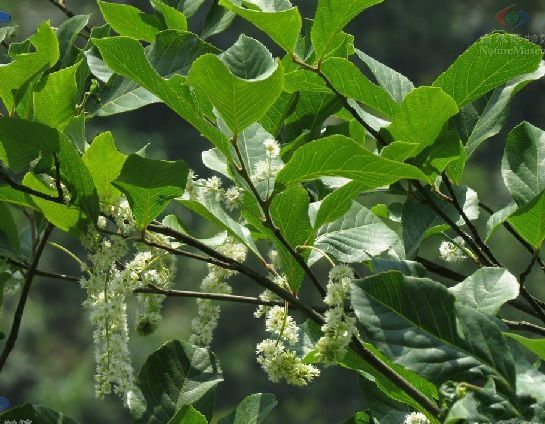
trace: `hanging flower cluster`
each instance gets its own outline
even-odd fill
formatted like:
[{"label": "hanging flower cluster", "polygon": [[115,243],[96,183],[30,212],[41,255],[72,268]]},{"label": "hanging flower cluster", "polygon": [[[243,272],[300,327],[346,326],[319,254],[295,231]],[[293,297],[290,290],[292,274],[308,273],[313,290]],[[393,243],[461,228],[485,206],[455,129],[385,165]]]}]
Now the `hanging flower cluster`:
[{"label": "hanging flower cluster", "polygon": [[279,382],[284,380],[289,384],[296,386],[305,386],[320,374],[319,369],[309,364],[304,363],[293,348],[299,341],[299,330],[293,318],[288,314],[287,307],[275,306],[268,310],[266,314],[266,328],[273,338],[265,339],[256,346],[257,360],[267,374],[269,378],[272,382]]},{"label": "hanging flower cluster", "polygon": [[[134,374],[128,346],[129,337],[126,298],[136,289],[150,284],[162,288],[170,288],[176,271],[175,259],[172,255],[160,249],[139,246],[132,260],[124,262],[129,250],[125,239],[119,235],[103,235],[92,228],[82,242],[89,252],[88,263],[82,265],[83,276],[80,283],[87,292],[87,298],[83,305],[88,311],[94,331],[93,336],[95,348],[96,376],[96,394],[99,399],[113,392],[122,397],[128,402],[130,393],[134,393]],[[162,299],[151,295],[138,295],[142,309],[138,315],[138,329],[143,333],[149,333],[156,327],[160,317],[159,313]],[[123,199],[116,207],[110,207],[106,211],[120,232],[125,235],[135,232],[134,221],[127,202]],[[100,220],[99,227],[105,228],[108,221]],[[168,245],[168,240],[161,236],[161,243]]]},{"label": "hanging flower cluster", "polygon": [[[189,339],[190,343],[198,346],[207,347],[211,344],[213,337],[213,333],[218,324],[221,308],[213,301],[209,299],[197,299],[197,315],[192,321],[192,327],[193,333]],[[225,269],[215,265],[208,264],[208,273],[201,283],[201,288],[202,292],[219,294],[230,294],[232,289],[227,280],[237,273],[234,271]],[[232,238],[228,238],[222,245],[217,248],[218,252],[239,262],[244,262],[247,254],[247,248],[242,244],[237,242]]]},{"label": "hanging flower cluster", "polygon": [[327,294],[323,301],[330,307],[325,314],[325,322],[321,329],[324,334],[318,341],[315,347],[316,355],[317,360],[325,364],[333,364],[343,358],[353,335],[357,333],[356,324],[356,319],[345,311],[345,302],[349,300],[350,286],[350,282],[354,277],[352,269],[348,266],[344,265],[335,266],[330,272],[327,288]]}]

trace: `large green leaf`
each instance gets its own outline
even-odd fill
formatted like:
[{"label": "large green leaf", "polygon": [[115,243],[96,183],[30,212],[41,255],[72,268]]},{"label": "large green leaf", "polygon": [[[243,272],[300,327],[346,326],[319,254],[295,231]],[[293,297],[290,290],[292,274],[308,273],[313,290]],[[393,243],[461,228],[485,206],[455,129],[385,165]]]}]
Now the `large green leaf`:
[{"label": "large green leaf", "polygon": [[155,37],[162,29],[161,23],[157,16],[147,14],[135,7],[130,5],[106,2],[98,0],[98,4],[106,22],[121,36],[127,36],[139,40],[143,40],[151,43],[155,42]]},{"label": "large green leaf", "polygon": [[365,64],[369,69],[381,87],[388,92],[393,99],[399,103],[401,103],[407,94],[411,92],[414,88],[413,83],[408,78],[371,57],[356,48],[356,54]]},{"label": "large green leaf", "polygon": [[0,414],[0,419],[7,424],[8,422],[19,423],[28,422],[40,424],[76,424],[76,422],[61,413],[44,406],[38,405],[33,405],[29,403],[25,403],[25,404],[12,408]]},{"label": "large green leaf", "polygon": [[112,134],[108,131],[97,136],[85,153],[82,158],[92,176],[98,194],[101,201],[107,204],[115,204],[121,194],[112,184],[120,174],[127,156],[117,150]]},{"label": "large green leaf", "polygon": [[502,305],[509,301],[517,298],[519,294],[519,283],[515,276],[505,269],[501,268],[481,268],[462,282],[448,290],[455,296],[457,301],[467,306],[489,315],[494,315],[498,313]]},{"label": "large green leaf", "polygon": [[385,90],[371,82],[353,63],[346,59],[333,57],[324,61],[321,66],[322,71],[331,83],[343,96],[357,100],[382,116],[391,119],[398,114],[399,106],[395,100]]},{"label": "large green leaf", "polygon": [[527,122],[524,122],[512,130],[507,139],[504,157],[502,163],[502,173],[506,186],[517,204],[520,206],[527,204],[533,200],[545,190],[545,132]]},{"label": "large green leaf", "polygon": [[508,219],[509,222],[522,237],[535,248],[538,249],[542,244],[545,239],[545,192],[544,192],[533,200],[533,201],[514,212]]},{"label": "large green leaf", "polygon": [[219,421],[219,424],[261,424],[270,413],[277,403],[275,396],[270,394],[257,393],[246,397],[237,407],[233,412]]},{"label": "large green leaf", "polygon": [[[168,342],[148,357],[137,378],[137,384],[141,391],[145,401],[146,409],[142,416],[134,416],[136,424],[167,424],[181,408],[187,405],[195,405],[198,410],[197,402],[207,396],[214,387],[223,380],[219,363],[212,352],[206,349],[192,346],[184,342],[175,340]],[[137,413],[135,408],[133,414]],[[171,424],[179,424],[175,422]]]},{"label": "large green leaf", "polygon": [[284,237],[293,248],[306,243],[312,233],[312,228],[310,222],[308,208],[309,210],[309,197],[307,191],[300,186],[293,186],[275,196],[272,201],[270,207],[270,211],[274,224],[277,226]]},{"label": "large green leaf", "polygon": [[321,227],[318,231],[314,246],[343,263],[358,263],[379,255],[393,247],[399,240],[399,236],[368,209],[355,201],[348,212],[341,218]]},{"label": "large green leaf", "polygon": [[397,272],[388,272],[354,282],[352,290],[352,303],[356,314],[370,342],[395,361],[437,384],[450,380],[467,381],[487,375],[493,376],[506,390],[511,391],[514,387],[515,374],[513,357],[508,345],[495,321],[478,311],[455,302],[455,297],[441,284],[428,279],[409,277]]},{"label": "large green leaf", "polygon": [[175,75],[169,79],[164,79],[155,71],[146,58],[144,49],[138,41],[127,37],[112,37],[101,39],[93,39],[94,43],[98,48],[104,60],[113,71],[135,81],[159,98],[183,118],[196,128],[204,136],[221,150],[225,155],[230,156],[229,142],[223,134],[213,125],[205,119],[199,111],[199,107],[191,93],[189,87],[183,83],[183,77]]},{"label": "large green leaf", "polygon": [[155,160],[144,158],[136,154],[132,154],[125,161],[119,177],[112,184],[126,195],[128,200],[138,228],[143,229],[164,210],[171,200],[182,195],[186,185],[189,170],[183,159],[174,162]]},{"label": "large green leaf", "polygon": [[29,39],[35,49],[35,52],[18,54],[12,63],[0,67],[0,97],[10,113],[14,110],[16,101],[14,92],[20,89],[23,85],[31,80],[38,74],[50,68],[55,65],[59,58],[59,46],[57,38],[49,22],[43,22],[38,28],[37,32]]},{"label": "large green leaf", "polygon": [[513,198],[520,208],[509,218],[509,222],[513,225],[523,238],[537,248],[545,239],[545,132],[524,121],[508,135],[502,166],[502,174],[506,185]]},{"label": "large green leaf", "polygon": [[361,193],[366,190],[366,186],[364,183],[356,182],[350,182],[328,194],[321,202],[313,226],[317,229],[323,225],[342,217],[351,207],[354,199]]},{"label": "large green leaf", "polygon": [[167,28],[177,30],[183,31],[187,31],[188,27],[187,19],[183,13],[177,9],[167,4],[160,0],[151,0],[151,3],[154,8],[155,9],[162,14]]},{"label": "large green leaf", "polygon": [[37,121],[59,130],[63,131],[72,119],[75,113],[77,98],[76,73],[80,64],[76,64],[68,68],[47,75],[33,94],[34,112],[34,119]]},{"label": "large green leaf", "polygon": [[237,42],[220,56],[209,54],[203,55],[194,62],[188,77],[189,83],[205,94],[216,108],[223,119],[231,130],[237,134],[261,118],[274,103],[282,92],[283,78],[283,71],[281,66],[261,43],[242,34]]},{"label": "large green leaf", "polygon": [[534,72],[517,77],[510,81],[502,87],[498,88],[490,95],[482,109],[474,103],[465,106],[460,115],[460,125],[463,129],[467,153],[470,157],[473,153],[483,142],[497,134],[501,131],[507,120],[510,109],[510,103],[513,97],[528,84],[541,78],[545,75],[545,63],[542,62],[537,70]]},{"label": "large green leaf", "polygon": [[220,0],[219,4],[234,12],[240,16],[247,20],[270,36],[272,40],[289,53],[293,53],[296,44],[300,34],[302,26],[302,20],[300,15],[298,9],[292,6],[289,0],[269,1],[271,0]]},{"label": "large green leaf", "polygon": [[[0,251],[6,250],[17,255],[20,250],[20,242],[18,229],[12,213],[9,207],[4,203],[0,203],[0,215],[2,218],[0,221]],[[0,299],[0,310],[2,303]]]},{"label": "large green leaf", "polygon": [[[193,61],[202,54],[220,52],[213,46],[204,42],[193,33],[169,30],[157,33],[156,42],[145,49],[145,56],[154,70],[163,78],[168,78],[175,74],[186,76]],[[98,100],[91,99],[89,109],[90,113],[105,116],[130,111],[162,100],[137,82],[115,74],[100,91]]]},{"label": "large green leaf", "polygon": [[207,13],[203,29],[201,33],[201,38],[206,39],[216,34],[223,32],[229,28],[233,22],[236,17],[235,13],[221,6],[219,3],[213,2],[210,7]]},{"label": "large green leaf", "polygon": [[434,86],[440,87],[456,101],[459,107],[469,103],[518,76],[536,71],[541,61],[543,55],[541,46],[534,44],[523,38],[513,34],[495,33],[483,37],[465,52],[434,82]]},{"label": "large green leaf", "polygon": [[342,30],[348,23],[364,10],[372,6],[382,2],[382,0],[319,0],[311,32],[311,38],[313,47],[317,58],[320,59],[337,45],[335,42]]},{"label": "large green leaf", "polygon": [[29,167],[30,162],[36,159],[41,154],[45,156],[59,151],[60,147],[60,135],[57,131],[42,124],[26,120],[15,118],[0,118],[0,158],[14,173],[20,173]]},{"label": "large green leaf", "polygon": [[365,185],[366,191],[391,184],[402,179],[419,179],[426,180],[425,174],[413,166],[382,158],[372,153],[353,139],[340,135],[334,135],[307,144],[296,151],[293,157],[279,174],[277,178],[277,184],[291,185],[320,178],[326,176],[338,176],[352,179]]},{"label": "large green leaf", "polygon": [[[395,160],[403,161],[418,154],[424,149],[434,143],[441,133],[448,120],[458,112],[458,107],[451,97],[438,88],[432,87],[419,87],[406,96],[387,131],[394,142],[383,149],[382,156]],[[396,148],[397,143],[402,142],[402,151]]]}]

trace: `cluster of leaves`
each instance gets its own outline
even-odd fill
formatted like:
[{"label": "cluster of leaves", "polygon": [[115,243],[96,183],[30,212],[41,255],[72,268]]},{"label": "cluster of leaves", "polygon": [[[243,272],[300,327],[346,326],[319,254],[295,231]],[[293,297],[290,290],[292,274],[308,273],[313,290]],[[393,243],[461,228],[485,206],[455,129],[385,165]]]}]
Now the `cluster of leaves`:
[{"label": "cluster of leaves", "polygon": [[[544,331],[540,326],[501,320],[501,307],[509,303],[545,324],[545,303],[528,292],[523,283],[535,263],[545,268],[538,252],[545,238],[545,132],[525,122],[509,132],[501,172],[514,201],[489,217],[484,238],[475,223],[483,208],[474,189],[460,184],[467,161],[481,144],[500,132],[506,123],[511,99],[521,88],[545,75],[541,48],[516,35],[496,33],[482,37],[430,85],[416,88],[410,80],[355,48],[353,39],[343,28],[357,15],[381,0],[320,0],[313,20],[304,20],[288,0],[221,0],[212,6],[200,35],[188,31],[188,22],[204,1],[150,0],[154,12],[146,13],[132,6],[98,1],[107,25],[93,28],[83,46],[77,42],[90,17],[75,15],[55,30],[45,21],[28,40],[9,44],[9,62],[0,68],[0,96],[7,116],[0,119],[0,211],[1,253],[8,264],[35,272],[47,228],[53,227],[79,238],[100,219],[101,209],[126,195],[142,238],[154,231],[176,238],[214,257],[213,249],[191,237],[172,216],[161,224],[156,220],[174,200],[244,244],[266,266],[263,252],[273,246],[279,253],[280,265],[291,290],[276,289],[275,293],[310,319],[302,328],[310,363],[313,345],[320,336],[321,315],[298,299],[306,277],[321,288],[310,267],[324,256],[338,264],[363,264],[367,277],[352,282],[352,306],[362,332],[339,365],[356,371],[368,409],[348,422],[400,423],[414,410],[425,414],[431,422],[447,423],[510,420],[545,421],[545,377],[535,359],[545,359],[545,339],[526,338],[512,329]],[[84,127],[91,118],[128,112],[159,101],[166,104],[214,146],[203,154],[203,164],[242,190],[238,212],[229,211],[213,196],[183,197],[189,170],[183,159],[173,162],[148,159],[141,151],[128,156],[118,151],[111,133],[101,134],[88,144]],[[136,423],[206,423],[212,416],[213,388],[222,380],[218,362],[209,351],[173,341],[149,357],[137,380],[148,409],[133,416]],[[420,246],[433,237],[462,237],[467,254],[476,262],[476,272],[465,278],[419,258]],[[491,235],[504,225],[528,253],[529,269],[517,278],[496,259],[489,245]],[[225,52],[204,40],[224,30],[237,15],[253,24],[287,53],[276,60],[261,42],[243,35]],[[275,404],[272,395],[251,395],[221,423],[261,423]],[[23,405],[0,415],[4,419],[31,418],[40,423],[72,421],[42,406]],[[256,165],[268,158],[264,141],[277,139],[282,147],[275,167],[281,170],[256,183]],[[381,192],[393,201],[368,208],[357,201],[362,193]],[[274,291],[267,277],[231,261],[227,265]],[[428,276],[439,269],[458,284],[450,288]],[[14,217],[22,211],[31,218],[27,227],[18,226]],[[49,175],[54,184],[45,184],[43,175]],[[8,337],[3,354],[12,349]]]}]

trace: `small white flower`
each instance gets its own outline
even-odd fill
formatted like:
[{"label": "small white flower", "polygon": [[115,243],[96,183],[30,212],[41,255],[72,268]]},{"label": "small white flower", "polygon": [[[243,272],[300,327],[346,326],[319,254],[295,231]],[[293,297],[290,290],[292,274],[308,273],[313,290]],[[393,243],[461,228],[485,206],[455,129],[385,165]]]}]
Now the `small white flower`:
[{"label": "small white flower", "polygon": [[224,200],[226,207],[229,211],[232,211],[238,207],[243,190],[237,187],[233,186],[226,190]]},{"label": "small white flower", "polygon": [[449,262],[459,262],[467,258],[466,252],[458,246],[466,246],[464,241],[461,237],[457,237],[454,239],[455,243],[444,241],[440,244],[439,251],[441,257],[444,261]]},{"label": "small white flower", "polygon": [[419,412],[414,412],[408,415],[407,415],[405,419],[404,424],[429,424],[430,422],[424,414]]},{"label": "small white flower", "polygon": [[275,139],[270,138],[264,141],[264,145],[268,155],[271,157],[278,157],[280,153],[280,147],[278,143]]},{"label": "small white flower", "polygon": [[329,277],[332,281],[340,281],[346,278],[349,279],[353,279],[354,277],[354,273],[352,269],[352,268],[347,265],[338,265],[334,267],[330,270]]}]

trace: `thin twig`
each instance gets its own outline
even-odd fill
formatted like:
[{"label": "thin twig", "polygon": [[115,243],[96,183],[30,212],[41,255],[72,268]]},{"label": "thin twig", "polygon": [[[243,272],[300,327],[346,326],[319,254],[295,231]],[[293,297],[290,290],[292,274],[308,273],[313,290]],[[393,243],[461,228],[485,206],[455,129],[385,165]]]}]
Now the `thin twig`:
[{"label": "thin twig", "polygon": [[545,336],[545,328],[539,326],[525,321],[512,321],[503,319],[502,321],[512,330],[525,331],[533,332],[533,333]]},{"label": "thin twig", "polygon": [[453,201],[454,206],[462,218],[472,234],[475,242],[479,247],[488,257],[496,266],[501,266],[499,262],[495,257],[489,248],[486,244],[481,238],[477,230],[477,229],[468,217],[459,202],[454,191],[454,189],[448,177],[445,173],[442,173],[442,180],[446,187]]},{"label": "thin twig", "polygon": [[[50,278],[74,282],[79,282],[81,278],[74,276],[68,275],[50,272],[37,269],[35,272],[35,275]],[[11,265],[22,270],[26,270],[29,268],[29,264],[23,263],[10,258],[2,257],[4,259]]]},{"label": "thin twig", "polygon": [[25,307],[33,280],[41,257],[50,235],[54,227],[51,223],[48,223],[45,228],[44,232],[28,268],[18,304],[15,313],[9,336],[6,341],[0,359],[0,372],[1,372],[9,356],[15,345],[18,335]]},{"label": "thin twig", "polygon": [[526,289],[524,285],[527,279],[530,274],[533,267],[537,261],[539,255],[539,251],[536,250],[529,265],[520,276],[519,279],[520,294],[532,307],[540,320],[545,323],[545,312],[542,308],[538,302]]},{"label": "thin twig", "polygon": [[64,200],[57,197],[51,196],[46,194],[23,185],[13,180],[2,170],[0,170],[0,179],[6,182],[10,186],[16,190],[20,191],[39,198],[60,204],[64,204]]},{"label": "thin twig", "polygon": [[[57,0],[49,0],[49,2],[58,8],[69,18],[76,16],[75,13],[66,7],[65,3]],[[91,34],[92,30],[89,26],[85,25],[84,30],[89,34]]]},{"label": "thin twig", "polygon": [[467,277],[467,276],[439,265],[422,257],[416,256],[415,260],[421,264],[429,271],[433,273],[454,281],[459,282],[464,281]]}]

